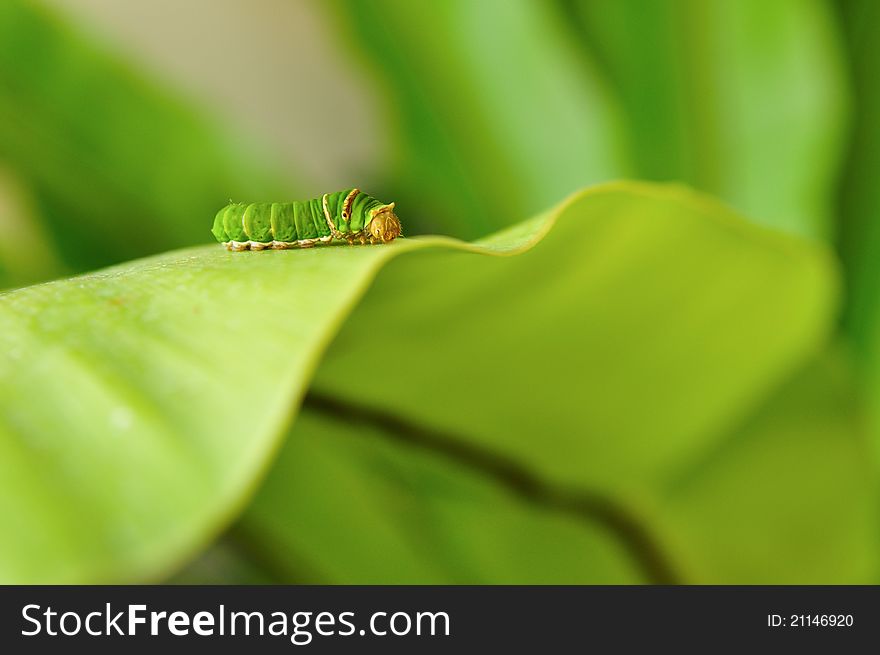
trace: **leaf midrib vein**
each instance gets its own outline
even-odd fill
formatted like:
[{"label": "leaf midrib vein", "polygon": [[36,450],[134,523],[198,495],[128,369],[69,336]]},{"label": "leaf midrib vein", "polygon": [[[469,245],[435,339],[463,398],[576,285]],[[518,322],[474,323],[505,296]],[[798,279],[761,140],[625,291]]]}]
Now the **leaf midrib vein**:
[{"label": "leaf midrib vein", "polygon": [[515,458],[477,444],[467,438],[413,423],[390,412],[341,400],[321,392],[310,390],[304,398],[303,406],[314,412],[358,426],[376,428],[383,437],[442,456],[493,480],[523,501],[568,515],[582,522],[600,525],[617,537],[652,584],[679,584],[679,576],[657,539],[624,504],[600,492],[581,489],[572,489],[543,480]]}]

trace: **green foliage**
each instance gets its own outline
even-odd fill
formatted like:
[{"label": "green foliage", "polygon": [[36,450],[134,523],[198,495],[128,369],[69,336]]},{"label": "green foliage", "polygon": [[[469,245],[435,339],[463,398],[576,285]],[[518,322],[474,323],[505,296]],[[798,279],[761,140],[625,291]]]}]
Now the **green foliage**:
[{"label": "green foliage", "polygon": [[[530,255],[506,262],[503,269],[490,261],[469,259],[433,268],[404,259],[391,263],[365,303],[353,313],[324,359],[312,387],[320,391],[354,387],[358,400],[511,453],[561,483],[583,482],[609,489],[637,490],[666,477],[701,450],[823,343],[833,320],[837,294],[835,269],[825,250],[749,226],[723,207],[683,189],[626,184],[609,186],[573,207],[567,222],[554,229]],[[363,338],[381,324],[383,339],[402,352],[421,351],[418,368],[410,372],[407,358],[389,360],[384,349],[363,348]],[[535,448],[535,437],[558,440],[553,446]],[[425,298],[419,312],[411,309],[410,297]],[[429,334],[431,349],[419,346]]]},{"label": "green foliage", "polygon": [[732,427],[727,438],[708,450],[663,489],[663,503],[653,515],[681,549],[679,553],[687,565],[691,581],[724,584],[859,584],[876,580],[878,563],[876,468],[871,465],[869,444],[847,360],[834,350],[812,360],[744,420]]},{"label": "green foliage", "polygon": [[[731,439],[730,429],[800,364],[822,350],[834,306],[834,270],[824,250],[751,226],[715,204],[681,189],[621,184],[583,193],[546,214],[471,246],[440,237],[408,239],[386,247],[334,247],[288,252],[229,253],[215,247],[186,250],[0,296],[2,408],[0,475],[12,492],[2,497],[2,514],[12,526],[40,525],[16,540],[0,542],[0,578],[9,581],[108,581],[153,578],[195,552],[236,515],[266,467],[291,416],[291,399],[302,397],[326,346],[334,340],[312,388],[339,405],[338,416],[326,417],[314,400],[241,528],[272,554],[273,569],[333,581],[638,581],[658,575],[656,562],[685,574],[685,564],[643,514],[694,461]],[[378,428],[354,431],[339,418],[364,406],[421,429],[451,435],[425,444],[385,443]],[[855,509],[853,515],[826,517],[848,527],[826,538],[858,566],[865,556],[851,537],[868,518]],[[844,428],[840,441],[828,446],[845,464],[827,473],[864,498],[867,490],[849,479],[862,461],[852,457]],[[740,532],[741,547],[773,542],[766,533]],[[526,471],[517,478],[490,463],[500,458]],[[419,535],[429,524],[436,549],[419,549]],[[839,563],[808,560],[818,578]],[[695,581],[724,578],[722,567],[704,569]],[[594,499],[580,504],[564,500],[568,493]],[[648,321],[655,340],[647,343],[641,325]],[[733,483],[750,484],[747,470]],[[697,537],[682,548],[701,548]]]},{"label": "green foliage", "polygon": [[625,176],[682,181],[722,197],[757,221],[804,235],[827,238],[833,234],[831,210],[846,116],[845,82],[830,15],[818,2],[746,0],[736,2],[693,0],[561,0],[557,3],[538,0],[451,1],[428,3],[388,0],[366,3],[348,0],[341,22],[355,25],[353,42],[374,65],[401,124],[400,190],[427,224],[472,237],[509,222],[509,216],[533,213],[584,184]]},{"label": "green foliage", "polygon": [[880,59],[880,4],[870,1],[850,0],[840,3],[842,21],[845,27],[851,74],[855,82],[856,112],[850,150],[840,196],[841,202],[840,247],[846,267],[850,289],[850,302],[847,314],[847,329],[868,361],[868,369],[877,369],[878,315],[880,292],[880,220],[880,186],[878,182],[880,167],[880,127],[876,120],[880,107],[880,82],[877,78],[877,63]]},{"label": "green foliage", "polygon": [[158,575],[177,557],[198,545],[237,509],[268,458],[289,415],[291,399],[301,395],[320,349],[381,260],[397,252],[421,247],[414,241],[397,249],[339,248],[300,252],[230,253],[216,245],[177,252],[61,282],[31,287],[2,296],[2,378],[4,387],[0,449],[0,477],[12,492],[3,496],[0,507],[21,538],[2,541],[0,580],[61,582],[120,579],[124,572],[134,578]]},{"label": "green foliage", "polygon": [[407,0],[381,0],[367,3],[356,0],[342,0],[338,14],[352,36],[346,40],[374,62],[390,110],[399,123],[401,151],[385,196],[397,198],[422,229],[447,231],[464,238],[476,237],[543,209],[586,184],[624,176],[628,171],[617,117],[612,101],[594,69],[579,59],[575,43],[567,37],[552,3],[456,0],[418,4]]},{"label": "green foliage", "polygon": [[484,467],[463,463],[447,453],[400,440],[363,420],[344,421],[334,412],[317,412],[308,400],[267,480],[233,534],[258,549],[255,560],[268,563],[278,581],[360,584],[539,583],[637,583],[649,580],[636,553],[598,517],[577,512],[522,489]]},{"label": "green foliage", "polygon": [[[276,580],[375,583],[578,583],[681,582],[709,584],[775,583],[782,584],[858,583],[872,578],[877,568],[877,506],[865,439],[853,406],[851,380],[835,359],[823,356],[791,378],[743,420],[704,440],[706,450],[639,499],[621,491],[615,496],[597,493],[594,488],[555,487],[529,475],[527,468],[512,465],[501,447],[486,452],[411,430],[380,415],[355,410],[343,421],[320,397],[310,396],[263,488],[247,510],[235,534],[260,550],[248,554],[271,569]],[[541,434],[541,449],[558,449],[561,440],[551,430]],[[630,451],[613,442],[588,452]],[[607,533],[616,536],[617,550],[608,552]],[[323,480],[334,480],[335,489],[326,492]]]},{"label": "green foliage", "polygon": [[[328,14],[327,32],[369,73],[386,121],[375,193],[397,203],[407,237],[429,230],[471,239],[506,228],[471,244],[442,237],[408,238],[387,247],[335,247],[291,252],[227,253],[216,245],[175,251],[74,278],[0,294],[0,582],[120,582],[166,580],[189,582],[524,582],[867,583],[880,576],[877,477],[880,449],[877,220],[879,10],[871,0],[697,1],[339,0]],[[8,287],[209,240],[211,217],[228,201],[284,201],[328,191],[280,184],[272,151],[253,149],[231,124],[219,124],[191,88],[183,98],[35,0],[3,0],[0,16],[0,283]],[[683,182],[728,201],[747,218],[685,187],[622,182],[593,188],[523,223],[576,188],[622,176]],[[302,102],[322,102],[324,89],[308,87]]]},{"label": "green foliage", "polygon": [[81,270],[210,239],[204,220],[231,197],[263,197],[280,188],[255,162],[254,154],[234,143],[220,129],[169,92],[137,75],[92,41],[51,16],[42,6],[26,0],[4,0],[0,5],[0,155],[32,188],[56,236],[54,241],[70,267]]},{"label": "green foliage", "polygon": [[824,4],[810,0],[617,0],[564,0],[573,25],[581,30],[580,44],[596,59],[621,100],[638,176],[658,180],[677,179],[724,198],[752,219],[803,235],[824,238],[833,237],[833,206],[848,99],[832,15]]}]

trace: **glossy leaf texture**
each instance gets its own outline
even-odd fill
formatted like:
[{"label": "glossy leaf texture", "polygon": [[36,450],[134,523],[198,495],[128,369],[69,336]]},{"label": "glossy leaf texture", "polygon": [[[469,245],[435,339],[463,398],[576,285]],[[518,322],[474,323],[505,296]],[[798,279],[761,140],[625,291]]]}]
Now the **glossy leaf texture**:
[{"label": "glossy leaf texture", "polygon": [[[586,190],[544,214],[472,245],[437,236],[401,240],[387,247],[333,247],[296,251],[228,253],[216,246],[184,250],[0,296],[0,477],[5,487],[0,503],[6,537],[0,540],[0,580],[7,582],[137,581],[159,579],[199,552],[244,511],[232,534],[258,546],[275,578],[287,581],[492,582],[765,581],[790,579],[746,558],[736,568],[717,554],[717,535],[728,535],[730,550],[773,549],[771,560],[811,529],[822,532],[821,547],[785,552],[792,569],[808,567],[815,581],[859,581],[876,555],[872,472],[849,412],[846,366],[805,375],[804,367],[822,358],[837,304],[836,268],[824,248],[749,224],[715,202],[678,187],[621,183]],[[807,498],[823,494],[821,502],[781,508],[783,495],[760,506],[755,479],[770,484],[774,470]],[[286,442],[282,437],[305,396],[304,411]],[[731,518],[712,517],[715,497]],[[744,516],[761,507],[753,530]],[[812,447],[800,450],[802,430]]]},{"label": "glossy leaf texture", "polygon": [[[64,22],[36,0],[4,0],[0,5],[0,156],[35,193],[37,204],[52,231],[53,241],[70,269],[82,270],[211,239],[202,220],[230,199],[272,197],[280,187],[277,176],[262,162],[256,149],[229,138],[217,120],[192,108],[186,100],[126,66],[81,30]],[[289,183],[282,198],[296,191]]]},{"label": "glossy leaf texture", "polygon": [[836,193],[848,119],[849,93],[842,45],[834,15],[827,3],[809,0],[739,0],[731,3],[725,0],[560,0],[586,56],[593,58],[619,100],[628,129],[637,178],[682,181],[721,197],[758,222],[808,236],[832,240],[836,230]]}]

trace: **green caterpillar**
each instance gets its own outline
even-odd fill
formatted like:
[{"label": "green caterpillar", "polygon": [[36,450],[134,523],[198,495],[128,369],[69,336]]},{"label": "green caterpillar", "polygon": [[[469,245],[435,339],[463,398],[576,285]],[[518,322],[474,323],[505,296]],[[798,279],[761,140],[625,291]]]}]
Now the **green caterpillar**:
[{"label": "green caterpillar", "polygon": [[401,223],[394,212],[395,202],[386,204],[354,188],[324,195],[316,199],[283,203],[231,203],[220,210],[215,216],[212,232],[218,241],[232,251],[274,249],[304,248],[327,243],[335,239],[361,244],[390,242],[401,234]]}]

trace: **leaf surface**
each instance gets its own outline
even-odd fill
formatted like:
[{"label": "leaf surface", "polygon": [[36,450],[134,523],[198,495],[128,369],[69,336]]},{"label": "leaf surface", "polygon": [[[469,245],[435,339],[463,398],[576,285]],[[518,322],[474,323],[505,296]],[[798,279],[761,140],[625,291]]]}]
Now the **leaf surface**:
[{"label": "leaf surface", "polygon": [[[441,237],[405,239],[385,247],[332,247],[293,251],[229,253],[217,246],[189,249],[0,295],[0,476],[5,488],[0,508],[8,536],[0,540],[0,579],[8,582],[153,580],[192,556],[239,514],[269,467],[303,395],[330,399],[342,418],[365,410],[437,435],[480,460],[482,452],[515,463],[552,501],[549,505],[516,491],[490,471],[452,457],[437,463],[434,453],[369,445],[376,431],[366,427],[362,445],[337,425],[303,440],[302,459],[316,466],[292,480],[284,463],[300,462],[296,435],[250,516],[267,530],[285,531],[283,511],[311,487],[314,513],[366,488],[387,501],[363,498],[365,516],[387,505],[394,489],[413,489],[415,508],[439,490],[440,498],[420,517],[377,519],[377,533],[399,550],[404,579],[467,580],[484,567],[490,552],[509,544],[483,579],[560,580],[561,570],[548,560],[529,577],[516,569],[536,556],[572,561],[576,543],[603,565],[583,562],[576,579],[645,579],[620,531],[597,519],[572,522],[569,493],[610,500],[639,521],[654,495],[726,441],[726,433],[823,347],[836,305],[836,269],[823,248],[752,225],[710,200],[679,188],[620,182],[584,191],[544,214],[472,245]],[[410,556],[415,542],[401,543],[399,527],[433,516],[445,517],[447,550],[426,561]],[[341,514],[328,517],[321,548],[372,522]],[[336,571],[315,550],[301,554],[325,577],[347,581],[357,566],[343,560]],[[458,511],[465,523],[487,526],[454,544]],[[516,544],[504,537],[535,530],[529,541]],[[306,414],[301,427],[321,424]]]}]

